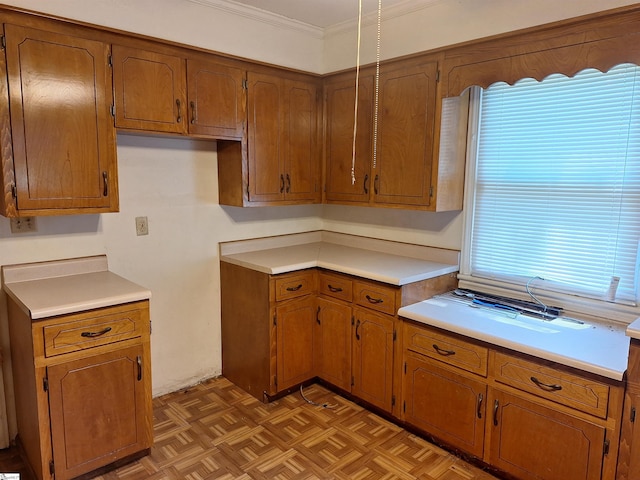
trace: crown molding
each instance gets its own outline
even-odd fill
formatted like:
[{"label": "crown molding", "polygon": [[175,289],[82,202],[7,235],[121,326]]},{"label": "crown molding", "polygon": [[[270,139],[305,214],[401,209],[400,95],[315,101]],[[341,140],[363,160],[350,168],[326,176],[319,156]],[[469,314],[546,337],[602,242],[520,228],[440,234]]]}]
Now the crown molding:
[{"label": "crown molding", "polygon": [[[442,3],[447,0],[408,0],[386,7],[384,5],[384,0],[382,0],[382,7],[381,18],[383,22],[396,18],[412,14],[419,11],[432,7],[437,4]],[[357,27],[358,22],[356,18],[327,27],[324,31],[324,35],[332,35],[342,33],[349,31],[354,31]],[[377,12],[363,15],[362,20],[362,26],[364,27],[377,25]]]},{"label": "crown molding", "polygon": [[324,38],[324,29],[299,21],[250,6],[234,2],[231,0],[186,0],[186,1],[204,6],[259,22],[280,28],[284,28],[306,34],[319,39]]}]

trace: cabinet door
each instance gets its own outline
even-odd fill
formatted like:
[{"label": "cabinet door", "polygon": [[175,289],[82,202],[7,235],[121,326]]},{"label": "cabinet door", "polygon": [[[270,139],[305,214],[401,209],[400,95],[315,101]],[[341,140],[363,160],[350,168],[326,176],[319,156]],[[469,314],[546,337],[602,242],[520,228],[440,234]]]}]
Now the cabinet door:
[{"label": "cabinet door", "polygon": [[57,480],[72,478],[108,464],[126,456],[151,447],[151,431],[147,428],[152,412],[146,398],[150,393],[147,389],[150,382],[144,377],[150,370],[144,364],[143,346],[139,345],[48,367],[49,398],[53,452]]},{"label": "cabinet door", "polygon": [[320,174],[320,161],[317,136],[318,128],[318,88],[316,84],[298,81],[285,80],[284,84],[285,114],[285,123],[284,132],[286,136],[284,146],[286,150],[284,167],[285,183],[285,196],[286,200],[299,201],[304,200],[321,201]]},{"label": "cabinet door", "polygon": [[115,99],[115,127],[171,133],[185,133],[187,112],[185,82],[186,82],[184,60],[175,56],[115,45],[112,48],[113,76]]},{"label": "cabinet door", "polygon": [[328,202],[345,202],[368,203],[372,184],[371,171],[373,123],[373,76],[368,75],[360,77],[358,97],[358,110],[355,151],[355,184],[352,180],[353,140],[355,108],[355,83],[351,76],[342,80],[330,80],[325,87],[326,130],[325,135],[325,197]]},{"label": "cabinet door", "polygon": [[393,329],[394,325],[393,317],[387,315],[374,313],[361,308],[354,308],[353,345],[353,357],[352,366],[353,378],[352,394],[374,405],[390,412],[392,404]]},{"label": "cabinet door", "polygon": [[277,329],[277,390],[281,391],[314,377],[313,333],[315,318],[315,304],[313,296],[310,295],[302,298],[284,302],[276,307]]},{"label": "cabinet door", "polygon": [[374,202],[381,204],[410,205],[427,206],[430,202],[430,196],[436,91],[437,61],[380,72],[379,83],[379,104],[376,164],[374,168]]},{"label": "cabinet door", "polygon": [[189,105],[189,133],[207,135],[222,139],[242,139],[246,116],[243,83],[245,72],[240,69],[216,63],[193,59],[187,59],[187,82]]},{"label": "cabinet door", "polygon": [[7,66],[9,82],[11,121],[18,210],[23,214],[74,213],[86,213],[118,210],[116,161],[115,156],[115,133],[110,114],[112,92],[108,58],[108,45],[95,41],[13,25],[5,25]]},{"label": "cabinet door", "polygon": [[408,354],[405,358],[404,385],[404,408],[407,421],[458,448],[478,457],[482,458],[484,443],[484,431],[486,403],[486,384],[482,382],[436,366],[425,358],[414,354]]},{"label": "cabinet door", "polygon": [[323,379],[348,392],[351,390],[351,305],[322,298],[317,298],[318,305],[316,313],[316,327],[315,338],[317,365],[317,373]]},{"label": "cabinet door", "polygon": [[249,175],[248,182],[249,202],[264,202],[283,201],[285,192],[286,182],[284,171],[282,150],[284,146],[283,130],[284,120],[284,108],[282,79],[269,75],[248,72],[248,151]]},{"label": "cabinet door", "polygon": [[499,390],[490,388],[489,407],[493,411],[489,420],[490,440],[488,460],[490,464],[523,480],[535,479],[540,480],[591,480],[600,479],[602,466],[605,435],[605,428],[575,417],[536,404]]}]

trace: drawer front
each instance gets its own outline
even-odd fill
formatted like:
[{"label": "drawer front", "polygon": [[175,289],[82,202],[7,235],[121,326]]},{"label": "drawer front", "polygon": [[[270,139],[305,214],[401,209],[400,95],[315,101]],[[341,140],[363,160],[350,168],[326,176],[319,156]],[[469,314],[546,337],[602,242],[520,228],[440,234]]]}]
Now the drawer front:
[{"label": "drawer front", "polygon": [[349,302],[352,302],[352,281],[345,277],[333,275],[322,272],[319,275],[319,293]]},{"label": "drawer front", "polygon": [[354,284],[354,303],[369,308],[391,315],[395,315],[397,311],[395,299],[395,289],[379,285],[363,282],[356,281]]},{"label": "drawer front", "polygon": [[405,349],[421,354],[455,367],[483,376],[487,376],[488,364],[488,348],[473,344],[458,338],[423,327],[405,322],[404,341]]},{"label": "drawer front", "polygon": [[311,293],[315,290],[314,279],[314,273],[312,270],[292,275],[287,275],[280,277],[275,277],[275,295],[276,301],[280,301],[305,295]]},{"label": "drawer front", "polygon": [[143,310],[133,309],[114,313],[106,313],[94,317],[84,318],[64,323],[60,323],[43,327],[45,350],[45,356],[49,357],[95,347],[142,336],[144,329]]},{"label": "drawer front", "polygon": [[501,383],[572,408],[603,418],[607,418],[609,392],[610,387],[606,384],[581,376],[558,370],[504,354],[495,351],[492,363],[492,373],[497,383]]}]

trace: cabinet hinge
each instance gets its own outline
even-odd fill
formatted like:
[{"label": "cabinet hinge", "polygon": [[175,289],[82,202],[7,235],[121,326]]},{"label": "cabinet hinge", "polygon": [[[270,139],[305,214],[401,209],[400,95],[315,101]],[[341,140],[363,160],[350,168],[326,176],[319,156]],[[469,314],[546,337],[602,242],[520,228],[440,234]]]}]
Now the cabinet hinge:
[{"label": "cabinet hinge", "polygon": [[608,455],[610,447],[610,441],[609,439],[605,439],[604,441],[603,450],[603,455]]},{"label": "cabinet hinge", "polygon": [[406,413],[406,401],[403,401],[403,413]]},{"label": "cabinet hinge", "polygon": [[429,192],[429,196],[432,197],[433,197],[433,186],[430,186]]},{"label": "cabinet hinge", "polygon": [[440,70],[437,70],[436,75],[436,82],[439,82],[440,80],[440,74],[441,74]]},{"label": "cabinet hinge", "polygon": [[397,332],[394,328],[393,335],[393,341],[395,342],[397,338]]},{"label": "cabinet hinge", "polygon": [[273,319],[273,325],[276,326],[277,326],[277,316],[278,315],[274,314]]},{"label": "cabinet hinge", "polygon": [[405,360],[404,365],[404,374],[408,373],[407,372],[407,363]]},{"label": "cabinet hinge", "polygon": [[242,80],[242,88],[246,90],[248,89],[248,81],[246,78]]},{"label": "cabinet hinge", "polygon": [[396,400],[395,395],[392,395],[391,401],[391,405],[394,406],[395,406]]},{"label": "cabinet hinge", "polygon": [[631,407],[630,416],[630,422],[633,423],[635,422],[636,414],[636,409],[635,407]]},{"label": "cabinet hinge", "polygon": [[351,324],[352,326],[355,325],[355,316],[352,316],[351,320]]},{"label": "cabinet hinge", "polygon": [[112,117],[116,118],[115,117],[116,115],[116,109],[115,104],[112,104],[110,109]]},{"label": "cabinet hinge", "polygon": [[113,66],[113,59],[111,54],[109,54],[107,58],[108,59],[107,62],[108,65],[111,69]]},{"label": "cabinet hinge", "polygon": [[49,378],[45,377],[43,379],[43,390],[46,392],[48,392],[49,388],[48,381],[48,379]]},{"label": "cabinet hinge", "polygon": [[51,475],[55,475],[55,468],[54,461],[52,460],[50,460],[49,465],[49,471]]},{"label": "cabinet hinge", "polygon": [[0,40],[1,48],[4,49],[6,48],[6,36],[4,35],[3,34],[0,38]]},{"label": "cabinet hinge", "polygon": [[278,382],[277,381],[277,375],[274,375],[274,381],[273,379],[274,385],[276,388],[277,389]]},{"label": "cabinet hinge", "polygon": [[15,184],[12,184],[11,187],[11,194],[14,199],[17,199],[17,188]]},{"label": "cabinet hinge", "polygon": [[250,197],[250,186],[248,182],[247,183],[246,189],[247,199],[251,198]]}]

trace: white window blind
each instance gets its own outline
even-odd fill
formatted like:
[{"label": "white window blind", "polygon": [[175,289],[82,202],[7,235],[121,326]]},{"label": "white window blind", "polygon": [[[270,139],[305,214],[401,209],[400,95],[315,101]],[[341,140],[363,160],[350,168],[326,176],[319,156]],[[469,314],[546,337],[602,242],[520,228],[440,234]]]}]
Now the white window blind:
[{"label": "white window blind", "polygon": [[594,70],[585,70],[571,78],[561,75],[552,75],[541,82],[531,79],[522,80],[511,86],[502,83],[491,86],[482,95],[478,136],[476,175],[469,252],[469,263],[471,276],[521,282],[537,276],[547,280],[544,287],[567,293],[610,300],[607,295],[613,277],[620,278],[615,299],[624,303],[636,302],[638,289],[636,283],[638,242],[640,235],[640,68],[633,65],[620,65],[605,73]]}]

